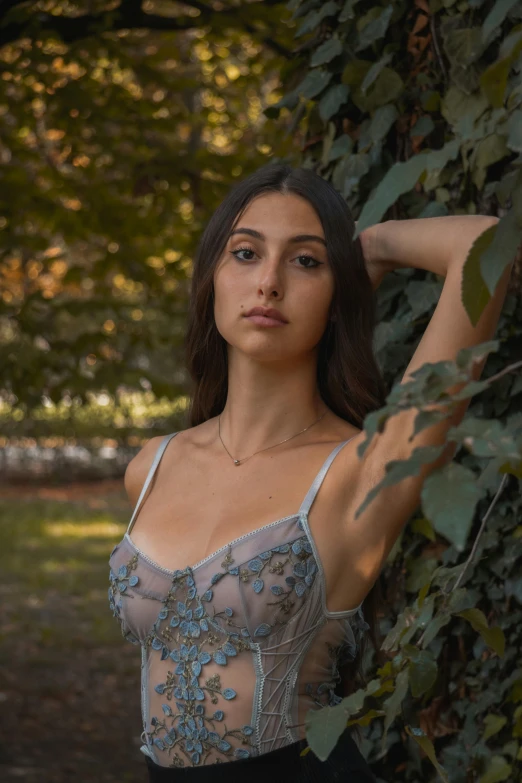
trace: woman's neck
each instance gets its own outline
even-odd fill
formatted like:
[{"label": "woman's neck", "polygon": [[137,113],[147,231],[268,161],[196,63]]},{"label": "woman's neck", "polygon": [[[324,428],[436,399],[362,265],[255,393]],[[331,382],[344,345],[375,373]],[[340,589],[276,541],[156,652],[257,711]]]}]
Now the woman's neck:
[{"label": "woman's neck", "polygon": [[220,421],[221,436],[231,454],[241,456],[275,444],[298,433],[313,424],[326,410],[326,405],[322,400],[317,389],[315,365],[311,362],[302,363],[298,366],[262,365],[248,361],[232,363],[229,369],[227,400]]}]

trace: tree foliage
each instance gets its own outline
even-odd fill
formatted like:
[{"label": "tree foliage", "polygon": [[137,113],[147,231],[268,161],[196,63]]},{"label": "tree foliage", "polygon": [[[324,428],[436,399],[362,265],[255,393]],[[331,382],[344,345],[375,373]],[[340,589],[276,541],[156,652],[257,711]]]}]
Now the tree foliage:
[{"label": "tree foliage", "polygon": [[[422,366],[405,385],[398,383],[437,302],[442,281],[423,270],[403,269],[386,277],[378,291],[379,322],[375,349],[390,391],[384,407],[365,417],[366,443],[399,409],[420,408],[414,430],[421,431],[441,415],[429,403],[472,398],[467,417],[447,434],[457,445],[456,458],[425,479],[420,508],[402,533],[387,562],[383,580],[390,617],[382,618],[384,664],[372,670],[373,680],[336,706],[307,716],[309,746],[322,758],[326,758],[346,724],[364,727],[363,751],[385,781],[443,780],[460,783],[522,780],[522,662],[521,657],[522,583],[520,568],[522,549],[522,309],[517,258],[495,341],[461,352],[455,361]],[[302,164],[315,169],[343,194],[358,221],[356,234],[382,220],[465,214],[494,214],[501,219],[471,247],[463,273],[462,300],[475,325],[505,269],[519,252],[522,230],[522,5],[511,0],[417,0],[412,4],[292,0],[287,4],[297,25],[295,37],[302,42],[282,99],[266,110],[267,117],[285,117],[301,144]],[[394,484],[436,458],[432,447],[415,449],[408,460],[388,463],[385,479],[366,498],[359,513],[384,484]],[[481,356],[489,356],[481,382],[473,381],[472,366]],[[457,395],[448,392],[458,382],[465,384]]]},{"label": "tree foliage", "polygon": [[[221,4],[219,11],[198,2],[68,2],[64,0],[29,2],[9,1],[0,5],[0,153],[2,160],[0,207],[0,354],[3,396],[16,410],[15,424],[18,434],[36,429],[28,414],[46,398],[54,403],[86,401],[86,392],[102,391],[116,396],[121,387],[151,390],[158,398],[187,394],[187,379],[180,367],[192,254],[204,224],[232,182],[267,161],[278,123],[266,119],[260,110],[272,101],[287,50],[284,23],[278,24],[278,39],[273,38],[274,19],[283,20],[291,14],[275,2],[243,2],[239,8]],[[294,142],[278,140],[281,151]]]}]

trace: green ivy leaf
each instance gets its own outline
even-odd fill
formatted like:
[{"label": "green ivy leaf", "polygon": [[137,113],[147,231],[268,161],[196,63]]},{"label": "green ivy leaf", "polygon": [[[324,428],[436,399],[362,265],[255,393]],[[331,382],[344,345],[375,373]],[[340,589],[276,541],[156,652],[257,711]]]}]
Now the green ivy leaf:
[{"label": "green ivy leaf", "polygon": [[485,49],[481,27],[465,28],[449,30],[445,32],[443,39],[444,48],[451,64],[467,67],[476,61]]},{"label": "green ivy leaf", "polygon": [[332,115],[336,114],[341,106],[347,101],[350,91],[348,86],[343,84],[338,84],[330,87],[322,97],[319,103],[319,113],[321,117],[325,122],[329,120]]},{"label": "green ivy leaf", "polygon": [[364,205],[359,217],[354,239],[365,229],[380,222],[387,209],[394,204],[400,195],[413,189],[420,178],[427,164],[428,153],[424,152],[410,158],[407,162],[399,162],[390,167]]},{"label": "green ivy leaf", "polygon": [[469,348],[464,348],[460,349],[456,357],[455,362],[458,367],[467,371],[470,372],[473,364],[481,361],[491,353],[498,351],[500,343],[499,340],[492,340],[480,343]]},{"label": "green ivy leaf", "polygon": [[420,608],[423,608],[426,597],[427,594],[430,588],[430,582],[427,582],[420,590],[417,599],[418,604]]},{"label": "green ivy leaf", "polygon": [[516,4],[518,0],[497,0],[486,17],[482,25],[482,37],[483,41],[487,41],[491,35],[502,23],[509,12]]},{"label": "green ivy leaf", "polygon": [[489,646],[501,657],[504,655],[505,647],[505,637],[501,628],[497,626],[489,628],[486,617],[480,609],[474,607],[457,613],[457,615],[467,620],[472,626],[474,630],[480,633],[485,642]]},{"label": "green ivy leaf", "polygon": [[508,148],[514,152],[522,153],[522,110],[515,110],[510,116],[506,123],[505,127],[508,134],[506,143]]},{"label": "green ivy leaf", "polygon": [[353,187],[370,168],[370,164],[369,155],[362,153],[353,153],[344,156],[337,164],[332,176],[332,182],[337,189],[342,192],[343,196],[347,197],[350,193]]},{"label": "green ivy leaf", "polygon": [[501,465],[499,469],[499,473],[508,473],[517,477],[522,480],[522,459],[520,462],[513,464],[511,462],[507,462]]},{"label": "green ivy leaf", "polygon": [[393,11],[393,5],[388,5],[382,10],[378,7],[371,8],[365,15],[358,19],[357,26],[359,33],[359,41],[355,49],[356,52],[367,48],[377,40],[383,37],[388,27]]},{"label": "green ivy leaf", "polygon": [[406,590],[409,592],[417,593],[425,584],[430,582],[433,574],[438,564],[438,560],[435,558],[431,558],[422,558],[414,559],[409,571],[405,586]]},{"label": "green ivy leaf", "polygon": [[484,309],[488,303],[491,297],[482,274],[480,261],[483,253],[487,248],[492,238],[492,233],[488,228],[488,232],[477,237],[469,251],[467,258],[464,264],[461,285],[462,303],[467,312],[473,326],[476,326]]},{"label": "green ivy leaf", "polygon": [[419,533],[423,535],[431,541],[435,541],[436,537],[435,532],[431,523],[427,518],[423,517],[415,520],[411,523],[411,528],[414,532]]},{"label": "green ivy leaf", "polygon": [[474,128],[474,124],[485,111],[488,107],[488,102],[487,97],[479,93],[468,95],[455,85],[451,85],[444,96],[441,103],[440,109],[441,113],[457,136],[465,139],[470,137]]},{"label": "green ivy leaf", "polygon": [[351,87],[358,87],[372,66],[372,62],[364,59],[356,58],[347,63],[342,73],[341,82]]},{"label": "green ivy leaf", "polygon": [[328,157],[328,161],[330,162],[337,159],[342,156],[351,154],[353,146],[353,142],[350,136],[344,134],[333,141]]},{"label": "green ivy leaf", "polygon": [[377,78],[380,73],[383,69],[393,58],[392,53],[387,53],[371,66],[364,77],[360,87],[360,89],[364,95]]},{"label": "green ivy leaf", "polygon": [[498,420],[480,419],[468,415],[459,425],[452,427],[448,430],[447,437],[464,443],[466,447],[470,452],[479,457],[494,458],[499,457],[516,460],[521,459],[522,455],[509,429]]},{"label": "green ivy leaf", "polygon": [[518,602],[522,605],[522,577],[518,577],[513,579],[509,578],[505,580],[505,589],[507,597],[514,596]]},{"label": "green ivy leaf", "polygon": [[458,613],[475,607],[474,606],[476,599],[471,591],[464,587],[460,587],[456,589],[453,589],[446,607],[449,612],[453,614],[458,614]]},{"label": "green ivy leaf", "polygon": [[[400,648],[409,643],[418,631],[423,631],[431,620],[433,615],[437,594],[433,593],[421,601],[421,592],[413,604],[413,610],[417,615],[409,627],[403,635],[400,641]],[[426,584],[429,590],[429,581]]]},{"label": "green ivy leaf", "polygon": [[522,230],[514,210],[510,210],[494,225],[487,229],[484,233],[488,235],[485,242],[485,246],[481,253],[480,264],[482,277],[491,295],[493,295],[506,267],[512,263],[521,242]]},{"label": "green ivy leaf", "polygon": [[417,743],[420,746],[431,762],[444,783],[449,783],[449,779],[444,769],[437,760],[433,744],[421,729],[416,727],[406,726],[406,731]]},{"label": "green ivy leaf", "polygon": [[337,16],[339,9],[335,0],[330,0],[317,10],[312,11],[307,15],[295,34],[295,38],[300,37],[306,33],[312,31],[317,28],[323,19],[329,16]]},{"label": "green ivy leaf", "polygon": [[385,739],[389,728],[401,709],[403,701],[408,691],[409,683],[409,671],[407,666],[398,673],[395,685],[395,689],[391,696],[383,704],[385,710],[383,743]]},{"label": "green ivy leaf", "polygon": [[512,765],[508,763],[506,759],[503,756],[495,755],[490,758],[486,771],[479,779],[478,783],[501,783],[499,782],[512,779],[513,769]]},{"label": "green ivy leaf", "polygon": [[413,623],[416,617],[414,610],[408,606],[400,613],[394,626],[387,634],[381,645],[382,650],[390,651],[397,648],[400,640],[407,628],[409,628]]},{"label": "green ivy leaf", "polygon": [[504,98],[506,91],[508,78],[511,68],[511,58],[506,58],[505,60],[501,60],[494,63],[487,69],[482,74],[480,78],[480,85],[490,104],[495,108],[501,108],[504,103]]},{"label": "green ivy leaf", "polygon": [[361,0],[346,0],[340,15],[339,14],[338,22],[342,23],[355,18],[354,6]]},{"label": "green ivy leaf", "polygon": [[464,563],[461,563],[456,566],[451,567],[441,566],[435,571],[432,577],[432,585],[440,587],[446,593],[453,589],[449,586],[452,581],[456,582],[464,568]]},{"label": "green ivy leaf", "polygon": [[387,104],[377,108],[371,120],[367,133],[374,144],[377,144],[385,138],[393,124],[399,115],[398,111],[394,104]]},{"label": "green ivy leaf", "polygon": [[372,87],[365,93],[360,85],[357,88],[353,93],[352,98],[353,102],[361,111],[370,113],[374,111],[379,107],[397,99],[404,92],[405,86],[403,80],[396,71],[388,67],[384,67],[378,76]]},{"label": "green ivy leaf", "polygon": [[334,707],[325,707],[320,710],[312,710],[307,713],[306,722],[306,738],[312,750],[321,761],[325,761],[334,748],[340,736],[345,729],[348,717],[347,711],[340,704]]},{"label": "green ivy leaf", "polygon": [[329,62],[335,57],[342,53],[343,49],[343,45],[340,39],[334,35],[322,43],[315,51],[310,61],[310,66],[313,67],[323,65]]},{"label": "green ivy leaf", "polygon": [[445,419],[447,415],[444,410],[435,409],[427,410],[422,410],[421,408],[415,417],[413,430],[413,434],[416,435],[425,429]]},{"label": "green ivy leaf", "polygon": [[431,652],[427,650],[420,650],[412,645],[402,649],[410,658],[409,675],[409,683],[412,694],[416,699],[432,688],[436,681],[438,672],[437,664]]},{"label": "green ivy leaf", "polygon": [[418,280],[410,280],[405,289],[405,294],[411,309],[411,317],[415,319],[433,309],[439,300],[443,285],[440,281]]},{"label": "green ivy leaf", "polygon": [[507,718],[504,716],[489,714],[484,717],[485,730],[482,738],[484,742],[499,732],[507,722]]},{"label": "green ivy leaf", "polygon": [[484,184],[488,167],[493,164],[501,160],[509,154],[505,136],[498,133],[493,133],[480,140],[474,148],[470,158],[470,164],[472,171],[472,180],[480,191]]},{"label": "green ivy leaf", "polygon": [[423,649],[427,648],[431,642],[437,635],[441,628],[448,624],[451,619],[451,614],[442,610],[438,612],[428,625],[423,635],[422,645]]},{"label": "green ivy leaf", "polygon": [[445,144],[440,150],[433,150],[427,153],[427,163],[426,167],[428,172],[438,171],[442,171],[450,160],[455,160],[459,154],[460,150],[460,143],[457,139],[453,139]]},{"label": "green ivy leaf", "polygon": [[313,98],[321,92],[328,84],[332,77],[332,73],[326,70],[318,70],[318,69],[309,72],[302,81],[295,89],[295,93],[306,98]]},{"label": "green ivy leaf", "polygon": [[309,710],[306,716],[306,736],[311,748],[320,760],[324,761],[330,754],[347,724],[348,718],[362,709],[366,697],[378,691],[381,686],[380,678],[376,678],[369,682],[366,688],[359,689],[334,707],[326,707],[320,710]]},{"label": "green ivy leaf", "polygon": [[316,8],[321,5],[321,0],[300,0],[289,0],[286,7],[293,12],[291,18],[294,21],[306,15],[311,10]]},{"label": "green ivy leaf", "polygon": [[466,543],[473,518],[476,505],[483,493],[476,483],[475,475],[472,471],[457,463],[451,462],[435,470],[425,479],[421,494],[423,511],[433,524],[434,529],[452,543],[458,551],[462,552]]},{"label": "green ivy leaf", "polygon": [[368,726],[374,718],[385,716],[385,712],[383,710],[371,709],[361,717],[348,720],[347,724],[348,726],[356,724],[362,726]]}]

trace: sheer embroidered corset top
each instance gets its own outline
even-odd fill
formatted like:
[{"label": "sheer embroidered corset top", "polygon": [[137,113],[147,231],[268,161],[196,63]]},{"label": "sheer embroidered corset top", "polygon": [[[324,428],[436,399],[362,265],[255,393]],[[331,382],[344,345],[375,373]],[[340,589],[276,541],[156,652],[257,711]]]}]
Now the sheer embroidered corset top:
[{"label": "sheer embroidered corset top", "polygon": [[120,625],[123,637],[141,648],[141,702],[143,727],[141,751],[162,767],[187,767],[226,762],[266,753],[303,738],[306,712],[338,703],[334,690],[339,679],[338,666],[354,657],[367,628],[361,606],[340,613],[327,611],[324,572],[308,523],[308,513],[331,462],[348,440],[335,447],[321,468],[297,513],[273,522],[244,535],[194,565],[172,571],[158,565],[131,541],[130,531],[157,466],[173,434],[166,435],[158,449],[123,540],[114,547],[109,559],[109,606]]}]

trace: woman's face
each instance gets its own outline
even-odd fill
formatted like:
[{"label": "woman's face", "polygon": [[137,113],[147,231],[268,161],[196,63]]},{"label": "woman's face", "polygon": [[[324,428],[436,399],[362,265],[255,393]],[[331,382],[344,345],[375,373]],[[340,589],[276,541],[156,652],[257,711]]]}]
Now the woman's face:
[{"label": "woman's face", "polygon": [[[214,272],[214,315],[218,331],[231,347],[261,361],[276,361],[297,359],[313,352],[326,328],[334,287],[332,271],[328,261],[324,233],[319,217],[307,200],[294,194],[269,193],[259,196],[250,203],[233,229]],[[276,309],[287,321],[283,325],[269,326],[262,324],[247,316],[251,309],[257,306]],[[256,232],[256,236],[241,230]],[[305,235],[310,238],[294,239]]]}]

